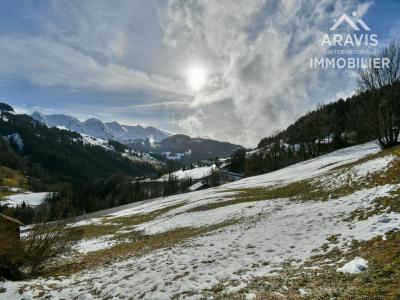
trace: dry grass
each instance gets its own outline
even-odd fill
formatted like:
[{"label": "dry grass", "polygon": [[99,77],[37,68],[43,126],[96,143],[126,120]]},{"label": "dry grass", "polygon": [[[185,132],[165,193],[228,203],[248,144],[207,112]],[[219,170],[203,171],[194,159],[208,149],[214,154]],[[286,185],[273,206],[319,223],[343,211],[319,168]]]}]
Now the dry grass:
[{"label": "dry grass", "polygon": [[[354,242],[350,250],[344,253],[336,248],[325,254],[314,257],[298,268],[288,266],[277,275],[255,278],[248,286],[237,293],[231,294],[223,293],[224,289],[217,286],[212,291],[216,300],[231,299],[244,299],[245,293],[257,293],[256,299],[284,299],[293,300],[306,299],[310,300],[319,299],[351,299],[360,300],[371,299],[394,300],[400,299],[400,232],[392,232],[387,235],[386,241],[379,237],[363,242]],[[345,274],[337,272],[336,269],[344,264],[342,260],[349,261],[357,256],[365,258],[368,262],[368,269],[362,273],[354,274]],[[307,268],[307,267],[316,266],[321,268],[315,269]],[[301,291],[306,292],[302,296]]]},{"label": "dry grass", "polygon": [[188,211],[190,212],[209,210],[236,204],[268,200],[288,198],[292,200],[304,201],[307,200],[327,200],[329,196],[329,193],[317,188],[310,181],[304,180],[285,185],[285,186],[266,188],[255,188],[230,190],[237,193],[235,196],[227,198],[229,200],[223,199],[218,202],[211,203],[194,208]]},{"label": "dry grass", "polygon": [[[135,214],[127,216],[113,218],[109,217],[104,217],[100,226],[95,224],[79,226],[67,229],[73,234],[75,231],[82,232],[82,239],[89,239],[109,235],[113,235],[113,239],[119,242],[111,248],[90,252],[88,254],[61,261],[51,265],[40,275],[44,276],[60,276],[69,275],[87,269],[92,268],[125,258],[132,256],[139,256],[150,252],[157,249],[168,247],[178,244],[190,238],[196,237],[229,225],[234,224],[238,220],[232,220],[209,226],[198,228],[182,228],[152,235],[146,235],[134,230],[134,226],[140,224],[153,220],[165,213],[180,206],[184,205],[184,203],[167,207],[145,214]],[[127,232],[120,231],[128,228]]]},{"label": "dry grass", "polygon": [[[216,300],[234,299],[244,299],[246,293],[253,292],[257,293],[256,299],[287,299],[291,300],[306,299],[354,299],[358,300],[371,299],[379,299],[400,300],[400,232],[396,231],[387,234],[387,240],[377,237],[369,241],[358,242],[354,241],[350,251],[344,252],[333,246],[338,243],[340,237],[336,235],[330,236],[326,244],[319,249],[326,253],[312,258],[299,268],[287,267],[277,275],[259,278],[252,281],[248,286],[237,293],[225,294],[223,285],[216,286],[211,292]],[[259,189],[243,192],[230,203],[234,204],[243,201],[257,201],[283,197],[297,200],[318,199],[326,200],[326,196],[331,193],[338,197],[345,196],[362,189],[376,187],[388,184],[400,184],[400,146],[361,159],[356,162],[335,168],[331,173],[339,172],[343,173],[350,170],[355,166],[373,159],[389,155],[397,156],[385,171],[369,175],[358,182],[350,181],[335,189],[328,192],[307,182],[300,182],[270,191]],[[376,199],[375,207],[368,211],[358,210],[348,219],[365,219],[381,212],[389,207],[391,211],[400,212],[400,191],[393,191],[390,196]],[[336,269],[344,264],[343,259],[347,262],[357,256],[365,258],[369,263],[368,269],[364,272],[355,275],[338,273]],[[307,267],[316,266],[321,268],[315,269],[308,269]]]},{"label": "dry grass", "polygon": [[63,261],[51,266],[41,275],[44,276],[62,276],[69,275],[87,269],[91,269],[111,262],[129,257],[143,255],[155,250],[174,246],[191,238],[194,238],[236,223],[238,220],[231,220],[212,225],[196,228],[182,228],[152,235],[146,235],[136,232],[131,232],[130,241],[117,244],[110,248],[91,252],[84,256],[73,259]]},{"label": "dry grass", "polygon": [[[335,176],[335,174],[342,174],[349,171],[355,166],[377,158],[389,155],[394,155],[398,158],[391,163],[386,171],[369,175],[362,180],[358,181],[352,181],[350,176],[348,181],[333,189],[328,190],[312,180],[303,180],[295,182],[282,186],[277,186],[266,188],[255,188],[231,190],[230,192],[237,192],[237,195],[228,197],[218,202],[211,203],[194,208],[188,211],[204,211],[241,203],[286,198],[298,201],[307,201],[311,200],[320,201],[327,201],[330,197],[335,198],[346,196],[365,188],[370,188],[387,184],[396,184],[400,183],[400,147],[395,147],[360,159],[354,162],[337,167],[324,176]],[[400,211],[400,204],[391,198],[386,197],[377,201],[379,208],[390,206],[396,210]],[[354,215],[359,217],[359,214]]]},{"label": "dry grass", "polygon": [[[0,186],[23,188],[26,189],[27,187],[27,180],[25,176],[19,171],[16,171],[7,167],[1,166],[0,167]],[[7,191],[0,191],[0,200],[5,197],[12,195],[14,193]]]},{"label": "dry grass", "polygon": [[[68,229],[72,232],[79,231],[83,232],[82,239],[89,239],[109,235],[117,234],[117,232],[125,228],[127,228],[150,221],[171,210],[179,207],[185,204],[178,204],[170,206],[145,214],[133,214],[128,216],[114,217],[104,217],[100,220],[102,224],[94,224],[78,226]],[[115,237],[124,238],[122,234]]]},{"label": "dry grass", "polygon": [[[278,276],[265,277],[256,279],[244,290],[239,293],[228,295],[224,295],[222,287],[217,286],[210,292],[218,299],[243,299],[245,292],[254,290],[258,292],[257,299],[329,299],[333,297],[337,299],[400,299],[399,285],[400,279],[400,233],[393,233],[388,235],[387,241],[377,238],[371,241],[355,244],[349,253],[342,253],[336,248],[323,255],[315,256],[306,265],[322,265],[323,269],[315,270],[301,268],[295,269],[288,267]],[[47,275],[67,275],[132,256],[142,255],[158,249],[174,246],[188,239],[193,238],[232,224],[239,220],[232,220],[211,226],[196,228],[181,228],[154,235],[146,235],[133,231],[129,233],[117,233],[125,228],[153,220],[168,211],[181,205],[168,207],[148,214],[142,214],[116,218],[103,218],[103,224],[98,226],[92,225],[79,227],[84,231],[84,238],[92,238],[112,234],[122,242],[110,248],[89,253],[85,256],[65,261],[47,270]],[[194,208],[189,211],[203,211],[236,204],[265,200],[286,198],[296,201],[328,201],[332,194],[339,197],[351,194],[360,189],[389,184],[400,183],[400,159],[395,159],[385,172],[373,174],[361,182],[348,182],[330,191],[325,190],[309,180],[299,181],[282,186],[266,188],[257,188],[234,190],[237,194],[223,200]],[[336,262],[344,256],[348,261],[355,256],[361,256],[369,261],[369,269],[359,275],[346,275],[336,272],[337,265],[330,266],[322,262],[327,259]],[[356,211],[351,218],[366,218],[389,206],[395,211],[400,211],[399,193],[395,192],[392,197],[378,198],[375,210],[367,211]],[[336,168],[330,173],[339,172],[345,172],[354,166],[385,155],[395,155],[400,158],[400,148],[397,147],[363,158],[356,162]],[[338,243],[338,236],[330,236],[326,245],[326,250],[331,249],[328,245]],[[306,295],[301,296],[299,289],[303,289],[307,291]]]}]

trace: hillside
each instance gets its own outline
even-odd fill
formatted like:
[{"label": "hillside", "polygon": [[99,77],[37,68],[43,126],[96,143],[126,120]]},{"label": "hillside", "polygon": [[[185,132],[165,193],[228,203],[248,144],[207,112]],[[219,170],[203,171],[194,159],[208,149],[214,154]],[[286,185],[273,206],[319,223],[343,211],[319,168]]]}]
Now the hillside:
[{"label": "hillside", "polygon": [[164,140],[151,142],[149,140],[143,141],[137,141],[133,143],[129,143],[128,146],[138,151],[152,152],[164,155],[166,158],[178,161],[181,163],[188,165],[193,162],[210,159],[214,159],[217,157],[226,157],[238,150],[243,148],[240,146],[226,142],[222,142],[214,140],[201,138],[192,138],[182,134],[178,134],[162,139]]},{"label": "hillside", "polygon": [[[398,113],[396,113],[397,106],[392,101],[390,105],[382,103],[377,106],[372,92],[366,91],[358,93],[351,97],[323,105],[319,105],[316,109],[307,113],[300,117],[293,123],[284,129],[264,138],[258,143],[257,148],[249,151],[240,150],[231,155],[229,169],[235,172],[242,173],[246,176],[251,176],[263,174],[309,159],[346,147],[378,139],[377,128],[381,130],[379,136],[384,137],[393,131],[393,137],[387,136],[388,140],[396,138],[395,132]],[[392,84],[377,88],[374,93],[381,95],[393,95],[397,100],[400,93],[400,82],[396,81]],[[383,124],[389,120],[393,121],[393,126]],[[384,112],[390,112],[391,117],[386,116]]]},{"label": "hillside", "polygon": [[190,179],[188,178],[195,179],[201,179],[205,177],[211,175],[212,171],[216,169],[216,165],[215,164],[208,166],[197,166],[192,169],[184,170],[183,169],[175,171],[170,174],[166,174],[157,179],[162,181],[167,180],[172,176],[173,178],[182,179]]},{"label": "hillside", "polygon": [[[320,153],[322,153],[347,146],[369,141],[374,138],[373,122],[366,122],[368,116],[365,112],[366,108],[372,100],[372,92],[366,91],[358,93],[346,99],[341,98],[336,101],[323,105],[319,105],[316,109],[309,112],[300,117],[294,122],[286,128],[268,137],[261,139],[257,147],[259,149],[267,146],[277,139],[281,139],[285,142],[291,145],[296,145],[314,143],[319,142]],[[396,81],[391,85],[385,86],[377,88],[377,93],[385,94],[392,93],[398,96],[400,92],[400,81]]]},{"label": "hillside", "polygon": [[152,195],[150,190],[143,191],[139,186],[131,184],[135,177],[157,176],[167,163],[162,157],[157,158],[145,153],[139,153],[116,141],[108,141],[67,130],[47,126],[34,120],[30,116],[15,114],[10,106],[4,108],[1,104],[0,133],[0,180],[1,184],[0,199],[0,212],[19,219],[26,224],[30,224],[38,217],[45,214],[48,220],[76,215],[150,198]]},{"label": "hillside", "polygon": [[400,155],[399,147],[381,152],[373,142],[341,150],[267,174],[248,178],[216,188],[153,200],[103,216],[73,224],[69,230],[84,230],[83,239],[76,242],[75,251],[47,268],[41,277],[27,281],[3,283],[3,297],[36,297],[105,299],[128,295],[133,298],[154,299],[178,298],[197,299],[204,297],[219,299],[357,299],[395,299],[399,298],[400,262],[398,252],[400,237],[400,208],[398,200],[400,189],[399,171]]},{"label": "hillside", "polygon": [[[154,174],[156,171],[152,165],[143,163],[135,163],[119,154],[118,151],[111,151],[99,145],[94,145],[77,133],[43,125],[26,115],[21,115],[5,112],[3,117],[0,121],[0,134],[8,139],[16,153],[34,163],[38,164],[44,169],[55,173],[64,176],[82,179],[97,178],[111,175],[117,173],[124,173],[128,175],[136,176]],[[119,147],[115,145],[115,149]]]}]

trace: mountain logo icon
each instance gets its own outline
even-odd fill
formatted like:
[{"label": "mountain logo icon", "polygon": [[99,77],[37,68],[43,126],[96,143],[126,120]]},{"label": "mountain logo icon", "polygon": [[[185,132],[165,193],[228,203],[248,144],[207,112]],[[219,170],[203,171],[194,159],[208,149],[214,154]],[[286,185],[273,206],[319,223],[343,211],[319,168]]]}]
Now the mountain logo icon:
[{"label": "mountain logo icon", "polygon": [[365,31],[369,31],[370,29],[367,25],[362,19],[356,18],[357,16],[357,12],[353,11],[352,16],[356,19],[354,20],[351,18],[345,13],[338,19],[336,19],[334,24],[330,29],[330,31],[335,31],[343,22],[347,22],[347,24],[351,26],[355,31],[357,31],[361,30],[359,26],[357,25],[360,25]]}]

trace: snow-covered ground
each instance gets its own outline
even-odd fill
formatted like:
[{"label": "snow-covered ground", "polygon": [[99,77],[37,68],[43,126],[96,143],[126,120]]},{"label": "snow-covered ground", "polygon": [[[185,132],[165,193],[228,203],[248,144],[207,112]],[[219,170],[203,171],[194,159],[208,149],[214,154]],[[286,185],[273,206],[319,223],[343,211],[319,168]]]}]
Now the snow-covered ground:
[{"label": "snow-covered ground", "polygon": [[[123,232],[136,231],[146,235],[163,234],[179,228],[203,228],[229,221],[235,221],[217,229],[196,236],[170,247],[149,251],[143,255],[129,257],[66,277],[56,278],[38,278],[31,281],[15,283],[9,282],[4,283],[5,292],[0,297],[14,297],[20,287],[26,286],[18,297],[30,298],[39,295],[57,299],[83,299],[126,298],[161,299],[180,298],[199,299],[208,290],[221,283],[226,291],[233,292],[245,287],[253,278],[276,273],[287,263],[300,264],[315,254],[330,236],[338,235],[338,248],[346,250],[353,240],[368,240],[377,236],[385,237],[385,232],[400,228],[400,214],[388,211],[381,212],[362,220],[349,218],[355,210],[371,211],[378,197],[390,197],[392,192],[400,189],[400,185],[388,184],[366,188],[326,201],[295,201],[286,198],[237,203],[223,203],[233,199],[239,189],[280,186],[307,179],[324,183],[338,168],[380,151],[375,144],[370,143],[345,149],[268,174],[244,179],[215,188],[148,201],[138,206],[108,215],[106,219],[107,224],[112,224],[114,218],[141,215],[170,207],[171,209],[153,219],[138,225],[121,228]],[[372,173],[384,172],[395,157],[386,157],[382,159],[375,158],[345,169],[354,174],[354,180],[363,180]],[[83,254],[110,247],[117,243],[109,234],[98,238],[79,242],[74,249]],[[366,261],[359,259],[342,265],[338,272],[357,272],[368,267]],[[74,224],[101,226],[101,217]],[[209,208],[208,205],[217,203],[218,207]]]},{"label": "snow-covered ground", "polygon": [[112,241],[112,236],[104,236],[100,238],[96,238],[88,240],[83,240],[79,241],[75,246],[74,244],[73,250],[75,250],[79,252],[80,253],[88,253],[93,251],[97,251],[97,250],[109,248],[116,244],[116,243],[113,239]]},{"label": "snow-covered ground", "polygon": [[336,168],[356,161],[361,158],[379,152],[379,147],[374,143],[368,143],[358,146],[350,147],[333,152],[323,156],[302,162],[267,174],[254,177],[251,177],[228,184],[229,188],[235,188],[264,187],[276,185],[281,185],[305,179],[315,178]]},{"label": "snow-covered ground", "polygon": [[360,257],[357,257],[352,260],[346,263],[343,267],[337,268],[337,271],[340,272],[345,273],[356,274],[366,270],[368,266],[368,262],[364,259]]},{"label": "snow-covered ground", "polygon": [[[171,174],[174,178],[179,179],[186,179],[190,178],[195,179],[200,179],[210,175],[212,171],[216,168],[215,164],[214,164],[210,166],[206,166],[198,167],[188,170],[180,170],[176,171]],[[162,180],[168,180],[169,175],[167,174],[163,176],[158,180],[164,181]]]},{"label": "snow-covered ground", "polygon": [[43,203],[48,195],[50,193],[44,192],[34,193],[30,192],[26,192],[26,193],[17,194],[8,196],[3,200],[0,203],[4,205],[4,204],[10,207],[13,207],[20,206],[25,202],[26,205],[33,206],[37,206]]},{"label": "snow-covered ground", "polygon": [[95,146],[99,146],[107,150],[112,150],[111,146],[109,146],[108,141],[103,139],[94,137],[86,134],[81,133],[83,143]]},{"label": "snow-covered ground", "polygon": [[149,153],[141,152],[142,153],[133,151],[125,150],[125,153],[121,154],[125,157],[135,162],[148,163],[153,165],[157,167],[161,167],[165,165],[165,163],[157,159],[150,154]]},{"label": "snow-covered ground", "polygon": [[180,159],[186,155],[190,155],[192,153],[190,152],[180,153],[176,153],[172,154],[172,153],[168,151],[169,152],[165,152],[161,153],[168,159],[173,160],[182,160]]},{"label": "snow-covered ground", "polygon": [[[152,156],[148,153],[143,152],[141,153],[133,151],[129,151],[127,148],[123,154],[121,155],[135,162],[146,163],[152,164],[153,165],[157,167],[160,167],[164,165],[164,163],[157,159]],[[88,144],[94,146],[99,146],[109,151],[113,151],[113,147],[110,145],[108,141],[103,139],[94,137],[86,134],[81,133],[83,143]]]},{"label": "snow-covered ground", "polygon": [[326,176],[319,178],[317,177],[312,181],[327,190],[332,190],[341,186],[343,183],[358,182],[374,174],[386,171],[389,166],[396,158],[394,155],[387,155],[389,156],[380,157],[346,168],[337,170]]}]

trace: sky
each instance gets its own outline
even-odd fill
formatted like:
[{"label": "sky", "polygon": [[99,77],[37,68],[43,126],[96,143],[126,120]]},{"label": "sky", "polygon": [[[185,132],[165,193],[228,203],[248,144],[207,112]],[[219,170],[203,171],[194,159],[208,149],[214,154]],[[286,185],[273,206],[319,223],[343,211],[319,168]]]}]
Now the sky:
[{"label": "sky", "polygon": [[118,121],[124,124],[154,126],[172,133],[181,133],[232,142],[251,147],[256,146],[260,139],[294,122],[296,118],[320,104],[351,96],[356,89],[355,70],[310,69],[309,58],[325,56],[327,49],[321,46],[321,38],[344,12],[350,15],[354,10],[378,37],[380,47],[387,45],[393,38],[400,38],[400,0],[245,0],[192,0],[145,0],[115,1],[89,0],[85,1],[1,0],[0,5],[0,101],[10,103],[20,113],[30,113],[36,110],[46,114],[58,113],[69,114],[84,120],[90,117],[96,117],[104,121]]}]

